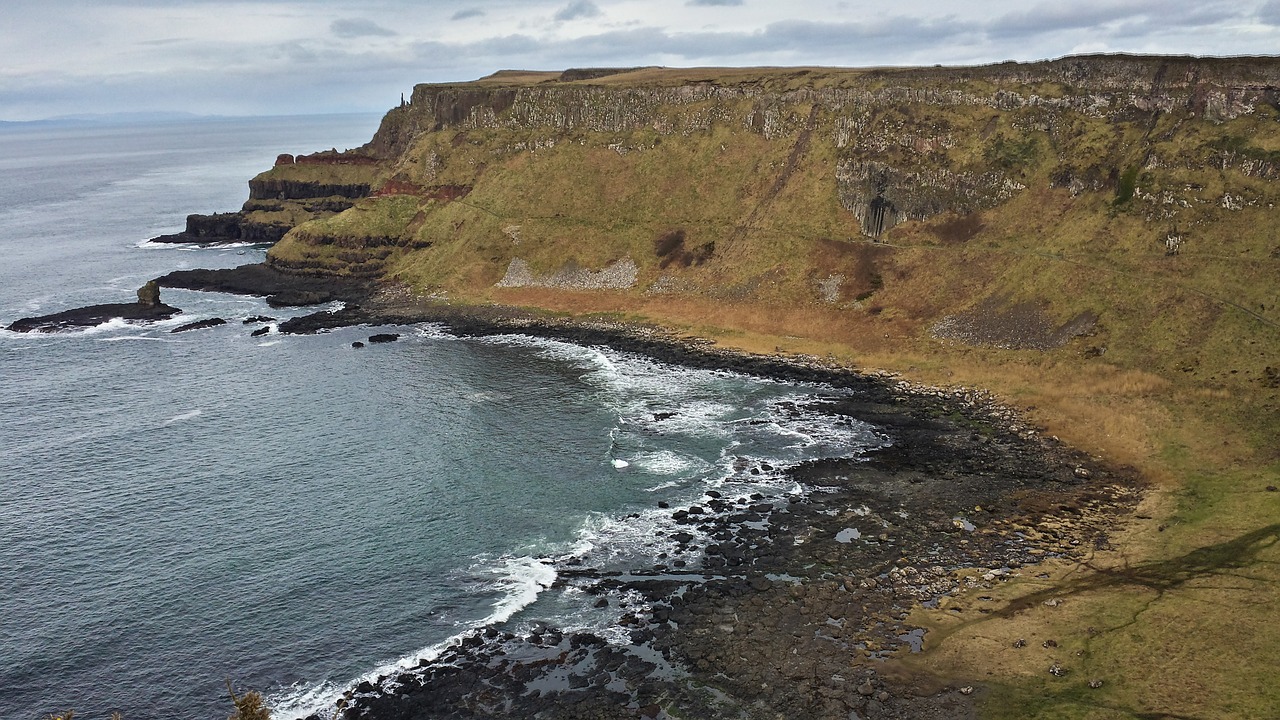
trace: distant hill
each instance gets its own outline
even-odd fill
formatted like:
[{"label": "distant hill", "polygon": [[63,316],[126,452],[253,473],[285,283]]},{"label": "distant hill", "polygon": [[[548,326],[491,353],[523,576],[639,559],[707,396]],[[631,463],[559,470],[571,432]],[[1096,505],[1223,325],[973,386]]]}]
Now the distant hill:
[{"label": "distant hill", "polygon": [[122,112],[118,113],[88,113],[56,116],[32,121],[0,121],[1,127],[76,125],[119,125],[204,119],[213,119],[221,116],[201,115],[183,112]]}]

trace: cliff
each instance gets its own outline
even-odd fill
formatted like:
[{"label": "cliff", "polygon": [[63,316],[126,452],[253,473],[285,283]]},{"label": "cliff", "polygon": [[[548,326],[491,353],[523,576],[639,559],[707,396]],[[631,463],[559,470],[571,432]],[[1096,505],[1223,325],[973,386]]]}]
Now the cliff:
[{"label": "cliff", "polygon": [[[392,280],[470,300],[575,305],[565,294],[580,289],[582,308],[631,309],[664,300],[721,307],[727,302],[779,318],[800,313],[822,317],[823,332],[928,336],[1013,348],[1051,349],[1074,341],[1077,351],[1118,354],[1136,362],[1153,347],[1172,349],[1155,362],[1164,371],[1220,373],[1202,364],[1234,343],[1245,326],[1277,327],[1274,285],[1256,281],[1275,272],[1280,246],[1274,234],[1274,180],[1280,170],[1280,59],[1083,56],[1030,64],[908,69],[639,69],[497,74],[471,83],[417,86],[408,103],[389,111],[371,142],[352,151],[284,159],[253,180],[242,226],[284,235],[268,262],[287,272]],[[1269,357],[1255,354],[1229,368],[1259,383],[1268,382]],[[534,298],[533,289],[555,290],[556,301]]]},{"label": "cliff", "polygon": [[843,363],[894,368],[929,383],[985,386],[1027,409],[1040,430],[1142,471],[1153,487],[1122,533],[1102,541],[1081,565],[1046,562],[1036,580],[983,580],[982,596],[961,595],[948,607],[919,611],[932,629],[923,666],[942,677],[989,682],[984,708],[994,717],[1092,717],[1109,707],[1122,716],[1257,717],[1272,715],[1279,700],[1267,674],[1280,645],[1273,619],[1280,475],[1280,217],[1275,209],[1280,161],[1280,58],[1082,56],[1029,64],[899,69],[664,69],[504,72],[469,83],[419,85],[408,102],[388,112],[370,143],[350,151],[281,162],[255,179],[243,222],[287,229],[267,259],[281,273],[388,283],[463,305],[502,304],[596,318],[650,321],[741,348],[826,356]]}]

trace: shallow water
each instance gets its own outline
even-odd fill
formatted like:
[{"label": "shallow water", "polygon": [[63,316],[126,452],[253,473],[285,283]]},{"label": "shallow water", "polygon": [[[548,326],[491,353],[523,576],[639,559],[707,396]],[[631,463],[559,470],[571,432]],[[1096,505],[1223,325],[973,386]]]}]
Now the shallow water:
[{"label": "shallow water", "polygon": [[[352,349],[372,328],[349,328],[314,336],[251,336],[241,320],[256,315],[285,316],[257,299],[165,289],[164,300],[187,311],[171,321],[145,327],[116,322],[81,332],[51,335],[0,334],[0,477],[6,491],[0,499],[0,717],[34,718],[72,707],[79,717],[226,717],[225,680],[266,691],[282,717],[305,715],[363,675],[434,653],[450,638],[484,622],[550,620],[572,627],[606,623],[580,599],[541,592],[555,578],[550,559],[574,554],[611,569],[641,568],[671,549],[653,531],[671,520],[655,503],[688,504],[714,486],[730,495],[786,485],[781,469],[804,458],[854,453],[883,441],[872,428],[803,409],[804,399],[823,391],[719,372],[674,368],[624,353],[521,337],[458,340],[429,325],[407,329],[399,343]],[[0,323],[89,303],[128,301],[145,280],[180,267],[228,267],[262,258],[262,248],[151,248],[140,240],[180,229],[185,213],[235,209],[245,197],[245,181],[281,153],[358,145],[370,136],[378,118],[344,117],[192,122],[154,126],[4,130],[0,140],[0,249],[11,261],[0,268]],[[169,328],[213,315],[229,320],[225,326],[173,335]]]}]

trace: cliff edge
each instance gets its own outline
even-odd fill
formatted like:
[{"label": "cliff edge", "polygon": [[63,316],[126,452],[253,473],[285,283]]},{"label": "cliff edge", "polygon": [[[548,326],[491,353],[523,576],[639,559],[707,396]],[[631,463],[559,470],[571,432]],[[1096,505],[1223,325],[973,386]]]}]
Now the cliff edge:
[{"label": "cliff edge", "polygon": [[903,661],[946,678],[989,680],[983,707],[994,717],[1069,716],[1261,717],[1280,704],[1267,673],[1280,642],[1267,608],[1275,608],[1280,469],[1280,214],[1280,58],[1143,57],[1115,55],[959,68],[592,69],[556,73],[507,71],[469,83],[419,85],[360,149],[282,159],[255,179],[234,232],[278,233],[266,263],[281,273],[374,282],[420,301],[510,305],[598,318],[647,321],[757,352],[803,353],[853,365],[888,367],[929,383],[979,385],[1026,409],[1041,431],[1141,471],[1153,486],[1124,532],[1077,564],[1045,562],[1042,573],[920,613],[931,629],[923,661]]}]

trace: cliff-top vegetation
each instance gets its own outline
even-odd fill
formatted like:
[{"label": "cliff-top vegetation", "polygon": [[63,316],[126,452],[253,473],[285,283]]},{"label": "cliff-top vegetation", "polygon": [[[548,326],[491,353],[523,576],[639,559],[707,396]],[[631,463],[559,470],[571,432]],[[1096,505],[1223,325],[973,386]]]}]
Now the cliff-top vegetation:
[{"label": "cliff-top vegetation", "polygon": [[[1045,565],[1048,576],[1008,582],[988,600],[956,600],[991,613],[919,612],[933,629],[926,654],[906,661],[914,671],[985,683],[990,717],[1269,717],[1280,708],[1273,672],[1280,642],[1276,624],[1280,496],[1280,223],[1280,60],[1108,56],[980,67],[840,70],[826,68],[504,72],[470,83],[418,86],[406,105],[391,110],[371,143],[344,154],[358,165],[281,164],[254,181],[294,190],[290,232],[270,252],[269,263],[296,272],[373,277],[458,303],[495,303],[661,324],[747,350],[810,354],[855,366],[888,368],[929,383],[977,385],[994,390],[1050,433],[1113,462],[1137,466],[1153,485],[1113,546],[1082,565]],[[303,207],[355,183],[351,209],[310,212]],[[1072,675],[1049,676],[1050,656],[1071,658]],[[1034,640],[1024,652],[1009,649],[1017,639]],[[1051,606],[1025,599],[1065,599]]]}]

